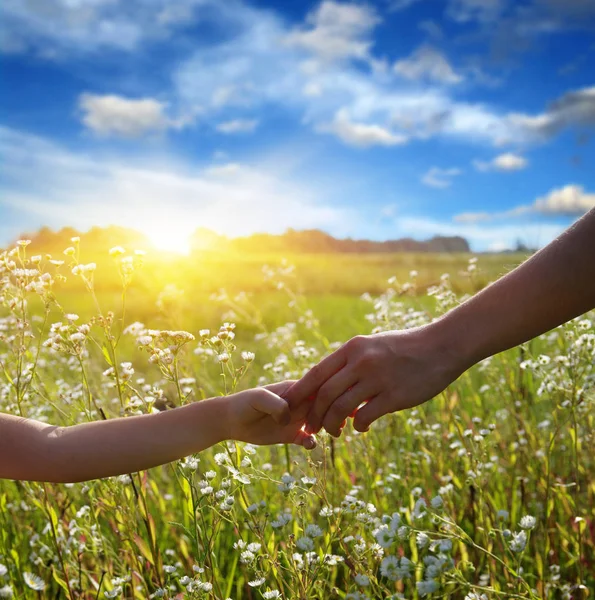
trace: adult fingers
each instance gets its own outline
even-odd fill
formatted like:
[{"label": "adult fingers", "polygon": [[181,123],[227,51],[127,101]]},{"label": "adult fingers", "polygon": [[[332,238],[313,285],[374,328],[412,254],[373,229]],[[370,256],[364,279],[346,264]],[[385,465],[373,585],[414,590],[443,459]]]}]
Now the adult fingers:
[{"label": "adult fingers", "polygon": [[334,375],[323,384],[316,395],[316,399],[309,412],[306,423],[306,431],[310,433],[315,433],[319,431],[322,426],[323,419],[332,404],[351,387],[357,383],[357,374],[352,369],[347,366]]},{"label": "adult fingers", "polygon": [[343,352],[339,349],[324,359],[316,365],[288,390],[285,397],[292,408],[313,397],[324,383],[344,367],[346,363],[346,358]]},{"label": "adult fingers", "polygon": [[371,389],[370,385],[361,381],[345,392],[332,403],[323,419],[322,423],[327,432],[335,437],[339,437],[345,419],[353,414],[361,404],[375,396],[375,392]]},{"label": "adult fingers", "polygon": [[262,413],[269,415],[279,424],[284,426],[290,423],[290,409],[288,403],[277,395],[270,391],[265,389],[260,389],[257,394],[255,394],[252,400],[251,405],[254,409]]},{"label": "adult fingers", "polygon": [[384,394],[379,394],[358,410],[357,411],[354,418],[354,428],[360,432],[366,432],[374,421],[387,413],[391,412],[388,406],[388,396]]},{"label": "adult fingers", "polygon": [[316,446],[316,440],[314,436],[306,433],[303,429],[300,429],[296,435],[292,443],[303,447],[308,450],[313,450]]}]

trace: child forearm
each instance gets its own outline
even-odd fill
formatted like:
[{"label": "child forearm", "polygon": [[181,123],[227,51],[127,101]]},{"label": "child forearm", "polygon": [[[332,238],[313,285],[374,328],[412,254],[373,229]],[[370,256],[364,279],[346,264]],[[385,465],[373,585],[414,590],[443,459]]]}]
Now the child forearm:
[{"label": "child forearm", "polygon": [[226,398],[218,398],[195,403],[161,413],[93,422],[67,427],[58,427],[2,414],[2,437],[0,444],[0,478],[56,482],[74,482],[111,476],[139,471],[172,461],[202,450],[224,440],[226,436],[224,409]]}]

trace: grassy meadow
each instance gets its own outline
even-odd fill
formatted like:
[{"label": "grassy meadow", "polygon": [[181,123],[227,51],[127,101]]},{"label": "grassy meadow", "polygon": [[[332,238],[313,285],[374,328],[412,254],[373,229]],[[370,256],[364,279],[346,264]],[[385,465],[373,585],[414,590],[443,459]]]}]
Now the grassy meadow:
[{"label": "grassy meadow", "polygon": [[[0,481],[0,598],[271,599],[459,598],[468,600],[587,598],[595,588],[595,438],[594,385],[595,313],[588,314],[530,343],[482,362],[426,405],[381,419],[364,435],[348,426],[340,440],[320,434],[318,447],[310,453],[294,447],[226,443],[180,461],[145,472],[84,483],[62,485]],[[524,255],[482,255],[471,265],[467,254],[217,255],[207,252],[185,256],[89,251],[77,242],[59,266],[30,245],[7,250],[1,257],[0,410],[61,425],[152,411],[270,382],[296,379],[335,347],[356,334],[422,325],[521,262]],[[160,336],[154,332],[150,346],[140,349],[138,340],[150,330],[170,331]],[[235,339],[216,335],[225,322],[235,323]],[[194,341],[180,341],[175,330],[192,332]],[[226,363],[217,360],[224,352],[232,357]]]},{"label": "grassy meadow", "polygon": [[[470,254],[284,254],[258,253],[244,254],[201,252],[187,256],[147,252],[126,294],[126,310],[129,319],[171,327],[175,326],[192,331],[220,324],[222,312],[221,303],[212,299],[224,291],[231,300],[239,294],[247,294],[269,328],[277,327],[291,319],[293,312],[288,306],[287,295],[267,279],[263,271],[266,266],[278,269],[284,264],[292,267],[283,278],[292,292],[301,295],[320,320],[320,328],[331,338],[344,341],[367,327],[365,317],[370,305],[360,300],[363,293],[378,295],[384,292],[391,276],[402,282],[409,281],[411,271],[417,271],[416,289],[409,292],[406,297],[414,295],[422,302],[427,288],[438,284],[443,273],[450,273],[455,293],[473,293],[519,264],[526,258],[527,254],[489,254],[478,257],[478,272],[470,276],[467,269]],[[122,285],[120,277],[105,249],[86,251],[83,246],[78,259],[82,262],[96,262],[95,290],[100,306],[117,311],[121,308]],[[70,277],[56,292],[58,302],[81,316],[91,317],[96,309],[83,282]],[[248,328],[253,328],[254,323],[245,323]]]}]

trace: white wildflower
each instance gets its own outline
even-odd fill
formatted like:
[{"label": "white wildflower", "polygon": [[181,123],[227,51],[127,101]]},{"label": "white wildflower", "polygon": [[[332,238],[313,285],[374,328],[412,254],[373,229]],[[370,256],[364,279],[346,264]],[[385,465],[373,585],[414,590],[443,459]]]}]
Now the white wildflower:
[{"label": "white wildflower", "polygon": [[418,592],[421,597],[424,597],[438,590],[439,586],[438,582],[432,579],[425,580],[416,582],[416,587]]},{"label": "white wildflower", "polygon": [[378,544],[383,548],[389,548],[393,544],[395,537],[395,532],[386,525],[382,525],[375,533],[374,536]]},{"label": "white wildflower", "polygon": [[405,557],[398,558],[393,556],[387,556],[381,561],[380,570],[382,576],[387,578],[392,581],[396,581],[411,576],[413,564],[410,560]]},{"label": "white wildflower", "polygon": [[436,510],[437,510],[443,507],[444,503],[442,498],[438,495],[431,499],[430,503],[432,507]]},{"label": "white wildflower", "polygon": [[42,591],[45,589],[46,585],[42,578],[29,572],[23,572],[23,578],[26,585],[30,588],[36,591]]},{"label": "white wildflower", "polygon": [[512,533],[512,539],[509,543],[509,546],[512,552],[518,553],[523,551],[525,549],[527,541],[527,536],[526,531],[522,530],[517,533]]},{"label": "white wildflower", "polygon": [[296,546],[302,551],[312,551],[314,548],[314,544],[313,540],[309,537],[307,536],[303,536],[296,541]]},{"label": "white wildflower", "polygon": [[7,584],[0,588],[0,598],[12,598],[14,594],[14,592],[11,586]]},{"label": "white wildflower", "polygon": [[528,515],[522,517],[519,524],[522,529],[529,530],[533,529],[536,525],[536,518],[532,516]]},{"label": "white wildflower", "polygon": [[417,520],[423,518],[427,514],[425,508],[426,510],[427,504],[423,498],[419,498],[415,503],[414,508],[412,512],[412,517]]},{"label": "white wildflower", "polygon": [[310,524],[306,526],[305,531],[306,536],[310,537],[311,538],[316,538],[322,536],[322,530],[318,525],[314,524]]}]

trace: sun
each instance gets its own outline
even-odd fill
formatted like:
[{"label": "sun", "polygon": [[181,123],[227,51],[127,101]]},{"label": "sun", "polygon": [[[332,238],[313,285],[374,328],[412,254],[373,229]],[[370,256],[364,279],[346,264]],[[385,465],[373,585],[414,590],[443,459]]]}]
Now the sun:
[{"label": "sun", "polygon": [[176,226],[166,222],[161,226],[157,226],[153,224],[149,227],[144,228],[144,232],[149,238],[154,247],[158,250],[170,253],[174,253],[184,255],[190,254],[191,249],[190,240],[191,230],[188,229],[188,226]]}]

